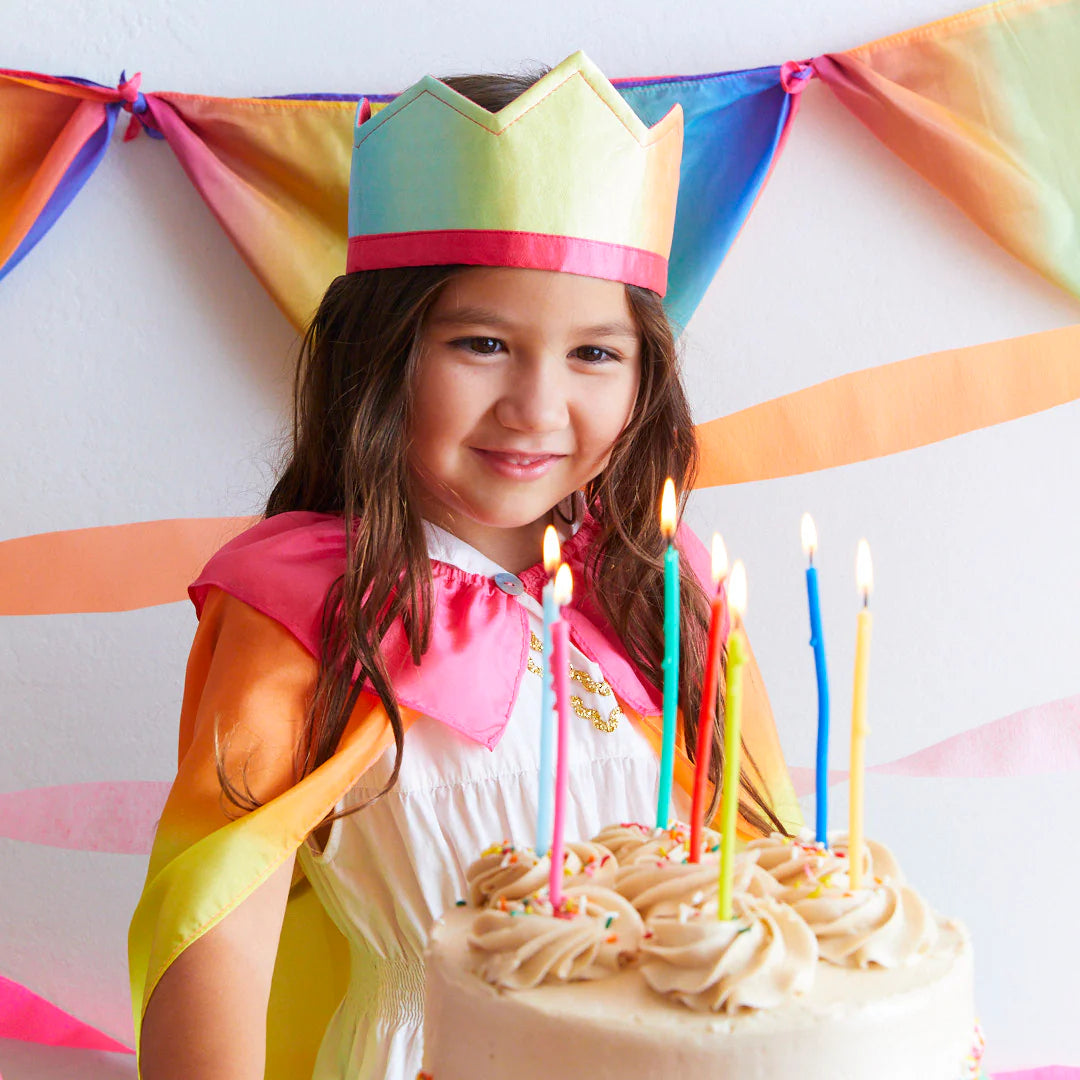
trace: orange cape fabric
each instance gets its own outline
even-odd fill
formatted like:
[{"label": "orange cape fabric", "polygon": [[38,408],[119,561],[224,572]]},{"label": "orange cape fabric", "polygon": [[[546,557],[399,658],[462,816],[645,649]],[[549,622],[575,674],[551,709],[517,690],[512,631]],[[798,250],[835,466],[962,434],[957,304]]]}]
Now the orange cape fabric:
[{"label": "orange cape fabric", "polygon": [[[130,926],[129,956],[137,1048],[144,1010],[160,978],[182,951],[228,915],[294,852],[343,795],[394,741],[382,703],[368,694],[357,704],[334,756],[302,781],[292,782],[293,751],[317,672],[317,660],[280,624],[218,589],[212,589],[206,600],[188,664],[180,725],[178,773],[157,830],[144,890]],[[349,950],[306,881],[296,874],[287,906],[269,1003],[266,1077],[272,1080],[309,1076],[327,1023],[346,989]],[[801,821],[760,675],[752,659],[746,676],[743,730],[749,776],[760,786],[785,824],[795,828]],[[226,749],[226,769],[235,783],[243,777],[264,805],[238,817],[226,810],[214,763],[214,734]],[[689,792],[694,771],[680,734],[674,780]],[[626,714],[657,750],[660,742],[660,719]],[[405,712],[407,726],[417,715]],[[752,832],[742,821],[744,838]]]}]

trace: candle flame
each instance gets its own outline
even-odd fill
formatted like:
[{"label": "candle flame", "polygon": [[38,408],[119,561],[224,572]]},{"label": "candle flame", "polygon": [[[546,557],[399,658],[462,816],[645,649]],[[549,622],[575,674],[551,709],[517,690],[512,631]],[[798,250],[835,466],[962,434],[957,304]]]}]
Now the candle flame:
[{"label": "candle flame", "polygon": [[546,573],[549,577],[553,575],[559,566],[561,553],[558,536],[555,527],[549,524],[545,530],[543,538],[543,562]]},{"label": "candle flame", "polygon": [[869,596],[873,588],[873,573],[871,557],[868,543],[865,539],[861,539],[857,547],[856,566],[856,572],[857,586],[863,597],[864,603],[868,603]]},{"label": "candle flame", "polygon": [[563,606],[571,602],[573,591],[573,581],[571,569],[566,563],[561,563],[556,572],[553,591],[556,605]]},{"label": "candle flame", "polygon": [[804,553],[812,560],[818,545],[817,531],[813,519],[809,513],[803,513],[801,521],[801,540]]},{"label": "candle flame", "polygon": [[740,560],[736,560],[731,570],[728,580],[728,601],[735,618],[740,620],[744,617],[747,605],[748,594],[747,577],[744,563]]},{"label": "candle flame", "polygon": [[677,507],[674,484],[672,478],[668,477],[664,482],[661,504],[661,530],[665,538],[669,540],[674,536],[676,530],[677,516]]},{"label": "candle flame", "polygon": [[728,575],[729,569],[729,564],[726,546],[720,534],[714,533],[712,538],[711,559],[711,573],[714,586],[718,587]]}]

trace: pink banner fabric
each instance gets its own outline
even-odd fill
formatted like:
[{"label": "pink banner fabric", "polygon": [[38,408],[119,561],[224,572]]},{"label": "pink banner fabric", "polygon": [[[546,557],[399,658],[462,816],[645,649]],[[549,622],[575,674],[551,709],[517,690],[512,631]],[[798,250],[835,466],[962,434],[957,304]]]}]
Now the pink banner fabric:
[{"label": "pink banner fabric", "polygon": [[[1080,770],[1080,694],[1019,712],[956,735],[895,761],[868,767],[869,772],[916,777],[986,778],[1046,774]],[[814,768],[792,766],[789,770],[797,793],[801,796],[814,791]],[[830,770],[829,785],[843,782],[849,774],[842,770]]]},{"label": "pink banner fabric", "polygon": [[36,788],[0,794],[0,835],[8,839],[67,849],[116,854],[149,854],[154,833],[171,784],[164,781],[108,781]]},{"label": "pink banner fabric", "polygon": [[13,980],[0,976],[0,1037],[55,1046],[132,1054],[133,1050],[93,1027],[84,1023]]},{"label": "pink banner fabric", "polygon": [[[0,837],[72,850],[141,855],[149,853],[155,826],[171,785],[164,781],[112,781],[37,788],[0,794]],[[956,778],[1002,777],[1080,771],[1080,695],[1032,708],[969,730],[897,760],[869,767],[872,773],[918,777]],[[814,788],[814,769],[794,766],[789,769],[798,795],[810,794]],[[845,770],[830,770],[830,785],[847,779]]]},{"label": "pink banner fabric", "polygon": [[990,1080],[1080,1080],[1080,1067],[1066,1066],[1048,1066],[1014,1071],[993,1073]]}]

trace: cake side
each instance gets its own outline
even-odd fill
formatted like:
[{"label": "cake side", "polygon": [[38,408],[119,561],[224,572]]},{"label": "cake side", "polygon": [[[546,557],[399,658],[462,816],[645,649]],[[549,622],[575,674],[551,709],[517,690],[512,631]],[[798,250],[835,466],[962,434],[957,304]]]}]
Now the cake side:
[{"label": "cake side", "polygon": [[842,1076],[854,1080],[962,1080],[974,1030],[972,954],[967,931],[958,923],[942,920],[933,952],[912,966],[896,968],[844,968],[818,961],[812,989],[779,1007],[729,1016],[695,1012],[653,993],[634,966],[600,980],[542,985],[533,989],[506,991],[489,985],[476,974],[477,960],[468,943],[477,912],[472,909],[456,909],[435,928],[427,954],[424,1070],[435,1080],[549,1080],[552,1075],[608,1080],[677,1075],[682,1080],[783,1080],[800,1075]]}]

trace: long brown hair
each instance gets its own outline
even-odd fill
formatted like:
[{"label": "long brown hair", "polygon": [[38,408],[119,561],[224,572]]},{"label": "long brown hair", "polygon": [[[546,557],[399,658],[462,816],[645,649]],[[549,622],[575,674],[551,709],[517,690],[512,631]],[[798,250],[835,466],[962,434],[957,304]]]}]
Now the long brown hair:
[{"label": "long brown hair", "polygon": [[[404,748],[402,713],[379,645],[391,625],[400,618],[416,664],[428,648],[432,606],[432,583],[423,527],[412,494],[415,481],[408,463],[410,402],[426,316],[446,282],[468,268],[453,266],[365,271],[339,277],[329,287],[303,339],[296,373],[292,455],[268,500],[266,516],[298,509],[342,515],[347,539],[345,570],[330,588],[323,608],[321,653],[316,686],[297,751],[296,777],[308,775],[332,755],[366,681],[383,702],[394,732],[397,760],[382,795],[397,782]],[[657,510],[664,478],[675,477],[684,501],[696,473],[698,452],[691,415],[681,383],[675,341],[659,297],[651,291],[626,285],[628,302],[641,337],[641,376],[635,408],[602,473],[589,484],[584,496],[600,527],[586,564],[585,587],[618,633],[631,658],[657,687],[662,683],[664,541]],[[707,632],[709,601],[684,559],[681,580],[680,704],[688,753],[694,754]],[[469,76],[445,80],[451,87],[493,112],[505,106],[541,76],[541,72],[525,76]],[[743,817],[762,832],[784,827],[745,771],[741,778]],[[720,720],[714,726],[710,777],[715,785],[710,819],[718,804],[722,757]],[[218,772],[227,798],[244,809],[258,804],[249,792],[231,784],[220,761]]]}]

